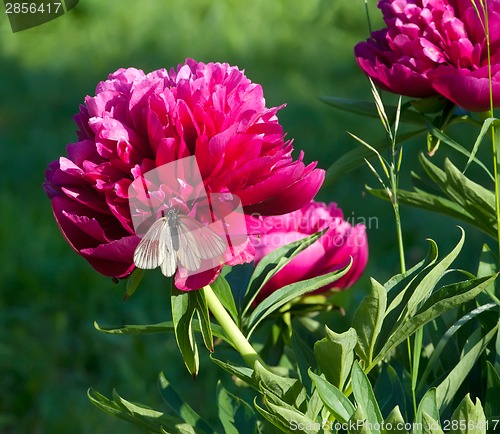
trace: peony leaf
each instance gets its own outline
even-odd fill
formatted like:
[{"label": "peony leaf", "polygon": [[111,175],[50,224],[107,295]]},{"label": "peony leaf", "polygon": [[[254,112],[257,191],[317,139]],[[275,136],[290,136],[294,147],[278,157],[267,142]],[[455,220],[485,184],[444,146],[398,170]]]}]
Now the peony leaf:
[{"label": "peony leaf", "polygon": [[[332,272],[327,274],[291,284],[277,290],[271,294],[258,305],[249,317],[245,325],[247,331],[247,339],[251,335],[260,322],[287,303],[297,297],[316,290],[337,280],[348,272],[352,264],[352,256],[350,263],[343,269]],[[259,265],[263,262],[261,261]]]},{"label": "peony leaf", "polygon": [[369,366],[372,362],[375,344],[381,329],[387,306],[387,298],[386,289],[372,277],[371,282],[371,290],[370,294],[364,297],[354,316],[353,322],[353,326],[357,334],[357,344],[355,349],[357,354],[365,364],[365,366]]},{"label": "peony leaf", "polygon": [[161,397],[170,410],[170,412],[186,422],[194,428],[198,428],[208,433],[210,432],[214,432],[214,429],[203,420],[198,413],[191,408],[177,393],[173,388],[162,372],[158,376],[158,387]]},{"label": "peony leaf", "polygon": [[493,276],[478,278],[445,286],[433,294],[415,314],[415,315],[398,324],[395,330],[390,335],[380,351],[374,359],[374,363],[378,363],[393,349],[400,343],[415,332],[419,328],[450,310],[474,298],[496,279],[497,275]]},{"label": "peony leaf", "polygon": [[439,385],[436,390],[436,395],[438,407],[439,407],[441,412],[449,406],[460,386],[471,370],[489,342],[497,332],[498,325],[488,332],[485,336],[481,336],[480,330],[476,330],[469,339],[468,346],[468,350],[461,358],[457,364],[447,376]]},{"label": "peony leaf", "polygon": [[253,388],[258,391],[259,387],[258,383],[253,377],[253,369],[247,367],[239,366],[233,364],[229,362],[224,362],[213,357],[211,354],[210,357],[213,362],[232,376],[238,378]]},{"label": "peony leaf", "polygon": [[383,418],[372,388],[369,380],[357,362],[354,361],[351,378],[352,388],[355,400],[358,405],[366,416],[366,419],[372,428],[372,434],[380,434],[380,428],[383,424]]},{"label": "peony leaf", "polygon": [[[478,159],[475,156],[477,149],[473,149],[472,153],[465,148],[457,142],[451,138],[438,128],[430,124],[428,126],[429,132],[432,136],[436,138],[440,141],[446,144],[455,150],[468,158],[467,164],[463,172],[464,174],[471,162],[478,164],[486,173],[490,178],[490,179],[494,180],[493,176],[487,167]],[[474,147],[479,146],[476,140]],[[482,139],[481,134],[478,140]]]},{"label": "peony leaf", "polygon": [[271,252],[262,258],[255,268],[247,288],[244,301],[245,307],[241,316],[243,322],[246,318],[247,311],[251,308],[254,301],[259,292],[270,279],[290,262],[297,255],[319,239],[329,228],[281,247]]},{"label": "peony leaf", "polygon": [[444,434],[443,430],[441,429],[440,424],[438,419],[435,419],[430,416],[424,411],[423,410],[422,419],[422,433],[425,434]]},{"label": "peony leaf", "polygon": [[354,414],[355,408],[353,404],[349,400],[339,389],[325,379],[315,374],[311,371],[308,372],[317,390],[322,401],[332,415],[337,419],[343,423],[347,423],[350,418]]},{"label": "peony leaf", "polygon": [[253,375],[255,382],[259,384],[260,389],[268,391],[288,404],[296,408],[300,408],[306,401],[306,395],[304,387],[298,379],[286,377],[274,373],[264,367],[258,362],[256,362],[254,367],[255,369]]},{"label": "peony leaf", "polygon": [[314,355],[322,372],[327,380],[341,390],[343,390],[344,384],[348,377],[351,370],[354,359],[354,349],[357,343],[357,337],[356,330],[352,328],[345,332],[340,334],[335,333],[325,326],[326,330],[326,338],[316,342],[314,346]]},{"label": "peony leaf", "polygon": [[[174,331],[174,325],[172,321],[165,322],[149,325],[125,325],[121,327],[113,328],[103,328],[96,322],[94,322],[94,327],[99,331],[107,334],[126,335],[134,335],[160,333],[169,333]],[[232,345],[231,341],[222,328],[217,324],[211,323],[211,327],[213,335]],[[198,319],[193,319],[192,327],[196,332],[201,332],[201,328]]]},{"label": "peony leaf", "polygon": [[[488,245],[484,243],[482,250],[479,264],[477,273],[477,277],[480,277],[493,274],[497,271],[497,264],[498,262],[496,257],[490,249]],[[486,293],[488,294],[489,298],[493,300],[496,304],[500,306],[500,302],[499,298],[495,295],[495,285],[492,285],[486,289]]]},{"label": "peony leaf", "polygon": [[406,409],[406,397],[404,388],[400,377],[394,368],[389,364],[383,364],[382,366],[374,387],[374,392],[380,407],[382,413],[385,414],[396,407],[404,409]]},{"label": "peony leaf", "polygon": [[297,366],[297,373],[299,378],[309,394],[312,388],[312,383],[308,373],[309,369],[318,365],[317,364],[313,351],[306,341],[302,337],[299,331],[295,327],[292,334],[290,345],[292,349],[294,358]]},{"label": "peony leaf", "polygon": [[226,434],[253,434],[258,432],[256,427],[257,423],[254,410],[251,406],[242,399],[227,391],[219,381],[217,384],[217,399],[218,415]]},{"label": "peony leaf", "polygon": [[206,300],[204,291],[192,291],[188,293],[190,298],[192,299],[192,302],[195,307],[199,322],[204,343],[207,349],[212,353],[214,348],[213,340],[213,336],[210,319],[210,314]]},{"label": "peony leaf", "polygon": [[500,389],[500,377],[499,373],[491,363],[487,360],[487,386],[485,404],[485,412],[487,416],[491,419],[499,419],[500,413],[500,395],[498,392]]},{"label": "peony leaf", "polygon": [[317,427],[321,427],[321,424],[310,419],[308,417],[291,407],[284,408],[271,402],[266,402],[269,411],[263,408],[256,403],[257,399],[255,397],[254,406],[257,410],[267,421],[280,430],[279,432],[289,433],[291,434],[295,433],[314,434],[318,433]]},{"label": "peony leaf", "polygon": [[[492,124],[496,124],[498,127],[498,119],[492,118],[486,118],[483,122],[480,132],[473,146],[473,148],[466,165],[463,171],[464,175],[470,165],[472,161],[477,161],[474,156],[476,155],[480,145],[482,142],[486,134],[489,130]],[[495,139],[498,140],[498,138]],[[491,178],[491,173],[490,176]]]},{"label": "peony leaf", "polygon": [[[480,306],[462,317],[451,326],[441,338],[435,347],[420,379],[420,383],[419,388],[424,386],[427,378],[432,370],[434,370],[439,362],[441,354],[453,335],[464,325],[469,321],[484,312],[491,309],[495,308],[497,304],[491,303]],[[433,415],[429,412],[430,415]]]},{"label": "peony leaf", "polygon": [[404,429],[405,423],[404,419],[399,408],[399,406],[395,406],[387,417],[384,422],[385,429],[384,434],[389,434],[393,433],[398,434],[406,434],[409,432]]},{"label": "peony leaf", "polygon": [[476,404],[473,403],[468,393],[451,416],[450,423],[450,428],[451,426],[450,434],[482,434],[486,433],[486,420],[480,400],[476,397]]},{"label": "peony leaf", "polygon": [[[482,223],[484,221],[479,221],[464,209],[464,207],[449,199],[429,193],[415,187],[415,191],[399,190],[397,193],[399,202],[412,206],[447,215],[460,220],[464,222],[477,227],[488,235],[496,237],[496,230],[491,225]],[[380,189],[374,189],[367,186],[367,191],[379,198],[390,201],[386,190]]]},{"label": "peony leaf", "polygon": [[147,407],[129,402],[121,397],[114,390],[113,395],[113,400],[108,399],[103,395],[89,388],[87,395],[91,403],[105,412],[118,417],[137,426],[146,432],[160,434],[165,431],[161,428],[166,428],[168,433],[181,434],[202,434],[210,432],[197,428],[191,426],[183,420],[177,417],[157,411]]},{"label": "peony leaf", "polygon": [[415,427],[414,434],[423,434],[423,429],[420,428],[420,424],[424,423],[423,417],[424,412],[435,420],[439,420],[439,410],[437,405],[436,394],[436,389],[431,387],[425,394],[422,398],[418,407],[417,412],[415,418]]},{"label": "peony leaf", "polygon": [[212,289],[224,307],[229,313],[235,322],[238,323],[239,319],[238,312],[232,292],[228,282],[222,275],[219,275],[217,279],[210,285]]},{"label": "peony leaf", "polygon": [[[343,111],[349,112],[363,116],[378,119],[379,117],[376,104],[371,101],[350,99],[346,98],[327,96],[322,96],[319,99],[327,104]],[[406,109],[401,112],[401,122],[419,125],[426,125],[426,119],[423,114],[413,110],[408,109],[409,105],[405,105]],[[397,106],[388,105],[384,105],[385,110],[388,114],[389,119],[395,119],[398,108]]]},{"label": "peony leaf", "polygon": [[[372,159],[375,155],[372,151],[364,146],[359,146],[343,155],[327,169],[324,181],[321,188],[324,189],[328,187],[346,174],[363,165],[366,159]],[[422,129],[398,135],[398,143],[401,144],[426,132],[426,129]],[[372,147],[378,151],[381,151],[389,147],[389,143],[385,137],[372,144]]]},{"label": "peony leaf", "polygon": [[348,423],[348,434],[373,434],[369,427],[367,417],[362,406],[358,406]]},{"label": "peony leaf", "polygon": [[[196,301],[190,296],[191,292],[180,291],[172,284],[171,295],[172,315],[175,335],[177,343],[185,364],[188,370],[193,376],[197,375],[199,368],[199,359],[197,346],[194,337],[192,324],[195,311]],[[200,327],[203,331],[203,326]]]},{"label": "peony leaf", "polygon": [[263,396],[268,410],[263,409],[254,401],[254,405],[261,415],[272,424],[284,432],[292,434],[294,433],[317,434],[322,424],[314,421],[296,409],[264,389]]}]

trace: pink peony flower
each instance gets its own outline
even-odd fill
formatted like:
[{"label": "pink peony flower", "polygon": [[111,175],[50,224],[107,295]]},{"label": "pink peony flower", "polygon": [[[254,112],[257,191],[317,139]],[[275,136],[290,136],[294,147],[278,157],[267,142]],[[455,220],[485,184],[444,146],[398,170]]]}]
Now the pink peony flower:
[{"label": "pink peony flower", "polygon": [[260,235],[250,237],[255,247],[255,263],[257,264],[263,257],[279,247],[304,238],[319,231],[329,228],[323,236],[296,257],[280,271],[266,284],[255,301],[259,302],[276,290],[289,284],[319,276],[345,267],[352,257],[353,263],[347,274],[331,284],[316,291],[320,293],[332,288],[346,288],[352,285],[361,275],[366,265],[368,257],[368,243],[364,224],[352,225],[343,219],[343,213],[335,203],[325,204],[312,201],[299,210],[284,215],[265,217],[259,229]]},{"label": "pink peony flower", "polygon": [[[63,234],[74,250],[84,257],[96,270],[107,276],[124,277],[134,271],[133,254],[139,240],[133,228],[129,207],[128,188],[133,181],[151,170],[181,158],[195,155],[207,193],[231,193],[238,196],[246,214],[257,213],[264,215],[280,214],[295,210],[309,202],[319,189],[324,177],[324,171],[315,168],[316,164],[304,165],[302,152],[296,161],[292,159],[292,141],[285,141],[283,131],[276,114],[281,107],[266,108],[261,86],[252,82],[236,67],[218,63],[203,64],[188,58],[185,64],[169,71],[162,69],[147,74],[134,68],[120,69],[98,84],[95,97],[87,96],[75,119],[78,126],[78,142],[67,145],[67,155],[50,164],[46,174],[45,190],[51,200],[55,218]],[[213,281],[220,270],[219,266],[187,279],[176,274],[176,285],[183,290],[196,289]],[[250,244],[240,255],[240,262],[250,262],[253,257],[253,248]]]},{"label": "pink peony flower", "polygon": [[[484,14],[479,0],[380,0],[378,6],[382,11],[387,28],[373,32],[369,40],[357,44],[354,51],[358,64],[366,74],[372,78],[377,85],[392,92],[412,97],[425,97],[440,94],[463,108],[473,111],[482,111],[490,109],[487,47],[484,26]],[[500,105],[500,1],[487,0],[491,53],[493,99],[495,107]]]}]

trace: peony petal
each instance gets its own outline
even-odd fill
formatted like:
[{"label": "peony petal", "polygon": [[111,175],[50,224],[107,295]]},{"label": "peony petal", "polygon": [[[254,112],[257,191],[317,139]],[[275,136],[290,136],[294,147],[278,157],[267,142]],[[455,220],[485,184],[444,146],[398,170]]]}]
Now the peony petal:
[{"label": "peony petal", "polygon": [[[443,66],[431,72],[429,76],[431,77],[434,89],[442,95],[464,109],[472,111],[487,111],[490,107],[488,71],[487,66],[475,71],[471,71],[467,69],[459,69],[448,66]],[[493,93],[493,103],[495,107],[500,106],[500,64],[493,67],[492,87]]]}]

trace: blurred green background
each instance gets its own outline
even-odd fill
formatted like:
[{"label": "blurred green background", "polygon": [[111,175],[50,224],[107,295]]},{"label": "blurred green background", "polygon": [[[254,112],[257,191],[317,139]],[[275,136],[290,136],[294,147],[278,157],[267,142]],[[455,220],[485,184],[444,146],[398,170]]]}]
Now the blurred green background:
[{"label": "blurred green background", "polygon": [[[117,285],[97,273],[68,247],[55,224],[42,184],[46,165],[65,153],[65,144],[76,140],[73,117],[86,94],[93,94],[97,83],[119,67],[133,66],[147,71],[175,66],[190,57],[200,61],[224,61],[243,68],[250,79],[263,85],[268,107],[288,103],[278,116],[297,149],[304,149],[307,162],[317,160],[324,169],[357,144],[346,133],[347,129],[372,142],[383,136],[381,124],[338,111],[320,102],[317,96],[326,95],[370,99],[369,83],[357,67],[352,54],[355,43],[368,37],[364,2],[348,0],[255,0],[247,3],[236,0],[101,1],[81,0],[77,7],[66,15],[36,28],[13,34],[3,10],[0,19],[0,253],[0,433],[131,433],[136,430],[91,406],[85,394],[90,386],[109,396],[114,386],[123,397],[161,409],[155,380],[162,369],[181,393],[205,416],[214,411],[214,385],[221,373],[210,364],[203,352],[200,378],[194,382],[184,369],[172,336],[123,337],[102,335],[92,327],[95,320],[104,326],[161,322],[168,318],[168,289],[158,273],[149,273],[137,293],[128,302],[123,302],[124,281]],[[399,270],[391,207],[364,193],[364,183],[377,186],[374,176],[363,166],[322,191],[319,199],[337,202],[354,222],[377,216],[377,225],[369,229],[370,261],[363,278],[346,296],[347,315],[351,315],[371,276],[383,281]],[[421,259],[427,249],[425,237],[433,237],[445,251],[458,240],[459,233],[451,220],[416,210],[402,209],[409,264]],[[472,230],[468,232],[467,251],[462,257],[462,265],[474,270],[483,236]],[[416,154],[425,147],[422,139],[405,147],[403,169],[407,174],[416,164]],[[380,28],[380,20],[373,1],[373,25]],[[341,328],[343,320],[332,315],[331,322]]]}]

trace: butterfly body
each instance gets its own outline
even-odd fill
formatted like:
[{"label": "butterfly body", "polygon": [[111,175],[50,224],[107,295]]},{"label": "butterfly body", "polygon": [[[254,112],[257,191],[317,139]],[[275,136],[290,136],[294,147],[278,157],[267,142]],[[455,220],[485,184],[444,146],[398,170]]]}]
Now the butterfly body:
[{"label": "butterfly body", "polygon": [[134,253],[134,263],[138,268],[149,269],[160,267],[163,274],[168,277],[172,276],[175,272],[179,263],[190,272],[195,272],[201,269],[202,260],[219,258],[225,251],[227,246],[220,236],[209,227],[204,225],[192,217],[178,214],[172,207],[166,215],[154,222],[139,243]]}]

